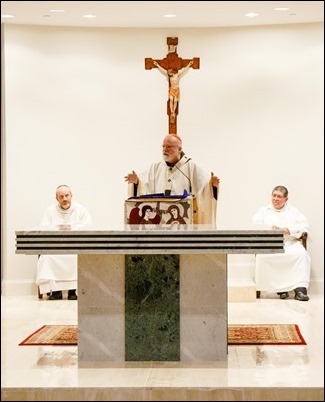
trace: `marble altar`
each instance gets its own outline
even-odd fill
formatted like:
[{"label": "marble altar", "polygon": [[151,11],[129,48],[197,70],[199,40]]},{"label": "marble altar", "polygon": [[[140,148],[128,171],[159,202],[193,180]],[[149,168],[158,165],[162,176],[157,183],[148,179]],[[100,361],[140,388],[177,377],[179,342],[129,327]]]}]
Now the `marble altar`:
[{"label": "marble altar", "polygon": [[[283,253],[283,232],[271,230],[218,230],[196,225],[184,225],[175,227],[156,225],[138,226],[132,225],[120,230],[73,230],[69,231],[45,230],[16,231],[16,254],[78,254],[78,360],[80,365],[95,361],[112,362],[156,360],[185,361],[221,361],[227,359],[227,254]],[[139,274],[128,258],[148,256],[173,259],[162,266],[145,263],[144,272]]]}]

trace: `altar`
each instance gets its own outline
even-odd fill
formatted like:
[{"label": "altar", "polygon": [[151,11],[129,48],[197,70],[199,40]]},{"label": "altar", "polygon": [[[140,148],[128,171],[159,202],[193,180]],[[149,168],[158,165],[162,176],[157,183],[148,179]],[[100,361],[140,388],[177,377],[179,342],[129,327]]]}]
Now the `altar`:
[{"label": "altar", "polygon": [[[126,225],[123,230],[37,230],[16,232],[16,254],[78,254],[78,360],[80,364],[95,362],[111,362],[160,360],[175,361],[223,361],[227,359],[228,348],[227,343],[227,254],[283,253],[283,232],[271,230],[219,230],[197,225],[162,226],[158,225]],[[142,255],[152,256],[152,264],[141,267]],[[167,256],[164,264],[155,265],[155,256]],[[140,265],[131,260],[130,255],[134,259],[140,258]]]}]

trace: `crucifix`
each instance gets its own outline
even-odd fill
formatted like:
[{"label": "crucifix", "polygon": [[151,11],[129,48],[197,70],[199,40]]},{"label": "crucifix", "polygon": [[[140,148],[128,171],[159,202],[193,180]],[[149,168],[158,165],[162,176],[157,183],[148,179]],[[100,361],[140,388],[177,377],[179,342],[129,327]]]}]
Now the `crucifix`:
[{"label": "crucifix", "polygon": [[167,112],[169,120],[169,134],[177,134],[177,117],[179,109],[179,97],[180,93],[179,84],[180,78],[191,68],[196,69],[200,69],[200,59],[196,57],[192,59],[183,59],[178,56],[177,52],[178,38],[176,37],[167,37],[168,53],[166,57],[160,60],[155,60],[151,58],[145,58],[145,69],[150,70],[153,68],[157,68],[167,78],[169,85],[167,107]]}]

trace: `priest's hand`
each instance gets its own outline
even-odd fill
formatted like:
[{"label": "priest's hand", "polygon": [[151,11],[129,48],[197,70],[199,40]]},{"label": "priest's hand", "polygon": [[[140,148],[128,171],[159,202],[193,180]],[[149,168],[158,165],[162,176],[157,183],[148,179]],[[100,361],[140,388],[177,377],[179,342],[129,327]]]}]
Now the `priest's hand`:
[{"label": "priest's hand", "polygon": [[130,173],[125,176],[124,175],[125,181],[126,181],[130,184],[138,184],[138,177],[137,175],[133,170],[132,173]]},{"label": "priest's hand", "polygon": [[213,187],[218,187],[219,185],[220,180],[217,176],[216,177],[212,171],[211,173],[211,177],[210,181]]},{"label": "priest's hand", "polygon": [[273,225],[272,228],[274,230],[283,230],[283,232],[285,235],[289,235],[291,234],[289,229],[287,228],[283,228]]}]

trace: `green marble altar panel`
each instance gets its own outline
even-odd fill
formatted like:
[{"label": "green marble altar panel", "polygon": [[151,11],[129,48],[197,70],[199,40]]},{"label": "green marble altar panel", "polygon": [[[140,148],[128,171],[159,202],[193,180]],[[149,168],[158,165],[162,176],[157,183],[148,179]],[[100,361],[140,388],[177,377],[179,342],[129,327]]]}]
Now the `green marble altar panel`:
[{"label": "green marble altar panel", "polygon": [[125,260],[125,361],[180,361],[180,314],[179,291],[179,255],[126,255]]}]

